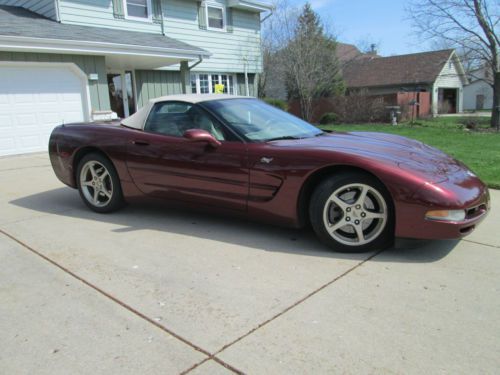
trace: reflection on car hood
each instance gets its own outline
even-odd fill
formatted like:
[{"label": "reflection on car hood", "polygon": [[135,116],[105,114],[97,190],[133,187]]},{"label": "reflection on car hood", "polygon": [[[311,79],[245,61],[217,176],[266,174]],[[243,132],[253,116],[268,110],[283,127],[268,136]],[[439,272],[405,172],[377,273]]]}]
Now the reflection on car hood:
[{"label": "reflection on car hood", "polygon": [[340,133],[335,132],[327,135],[303,139],[294,142],[296,147],[322,149],[380,160],[390,163],[394,163],[405,170],[417,173],[425,177],[427,181],[437,183],[445,180],[451,175],[458,172],[471,173],[462,163],[439,150],[429,146],[421,142],[397,135],[373,132],[362,132]]}]

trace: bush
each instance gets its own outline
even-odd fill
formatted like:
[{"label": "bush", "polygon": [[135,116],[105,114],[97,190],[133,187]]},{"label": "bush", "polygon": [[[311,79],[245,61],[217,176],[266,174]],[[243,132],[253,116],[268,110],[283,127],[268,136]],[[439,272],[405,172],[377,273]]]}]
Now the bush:
[{"label": "bush", "polygon": [[268,104],[278,108],[284,111],[288,111],[288,103],[285,101],[280,99],[268,98],[264,98],[263,101],[264,101]]},{"label": "bush", "polygon": [[327,112],[322,115],[319,122],[322,125],[332,124],[337,122],[338,118],[337,114],[333,112]]}]

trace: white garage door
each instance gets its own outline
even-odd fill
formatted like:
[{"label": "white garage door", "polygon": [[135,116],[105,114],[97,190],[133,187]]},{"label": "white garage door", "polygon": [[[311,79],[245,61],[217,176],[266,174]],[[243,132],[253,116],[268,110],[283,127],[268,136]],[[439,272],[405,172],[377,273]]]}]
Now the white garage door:
[{"label": "white garage door", "polygon": [[85,93],[82,80],[70,67],[58,65],[54,66],[0,66],[0,156],[18,154],[47,150],[49,137],[53,128],[62,123],[84,121]]}]

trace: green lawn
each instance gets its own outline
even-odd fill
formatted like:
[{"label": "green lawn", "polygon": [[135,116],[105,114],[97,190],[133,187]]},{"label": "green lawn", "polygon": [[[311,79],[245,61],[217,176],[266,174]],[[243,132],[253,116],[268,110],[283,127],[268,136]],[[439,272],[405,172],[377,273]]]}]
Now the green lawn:
[{"label": "green lawn", "polygon": [[464,121],[475,121],[478,127],[486,129],[488,126],[489,118],[439,118],[429,120],[419,121],[412,125],[407,123],[394,126],[382,124],[347,124],[319,126],[324,129],[338,131],[370,131],[392,133],[416,139],[440,149],[465,163],[491,188],[500,188],[500,133],[494,132],[466,131]]}]

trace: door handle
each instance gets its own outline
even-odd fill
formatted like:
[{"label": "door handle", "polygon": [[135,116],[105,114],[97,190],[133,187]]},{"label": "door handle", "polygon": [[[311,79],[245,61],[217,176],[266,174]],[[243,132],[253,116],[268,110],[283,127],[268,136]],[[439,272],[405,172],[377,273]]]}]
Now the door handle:
[{"label": "door handle", "polygon": [[148,146],[150,143],[148,141],[142,140],[133,140],[132,143],[136,145],[143,146]]}]

